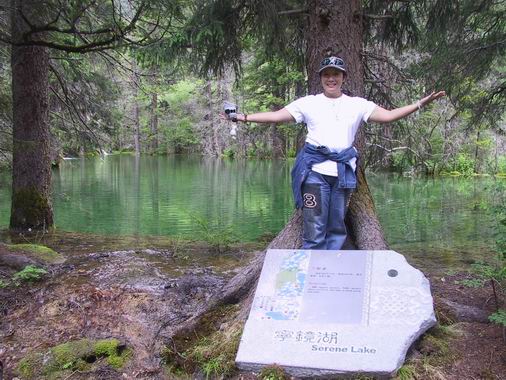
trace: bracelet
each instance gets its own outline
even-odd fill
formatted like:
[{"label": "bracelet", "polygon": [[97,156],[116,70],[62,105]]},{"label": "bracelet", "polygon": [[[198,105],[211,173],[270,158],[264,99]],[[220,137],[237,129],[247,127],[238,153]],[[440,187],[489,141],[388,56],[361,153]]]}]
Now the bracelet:
[{"label": "bracelet", "polygon": [[243,122],[246,123],[248,122],[247,117],[249,115],[245,114],[244,113],[244,118]]}]

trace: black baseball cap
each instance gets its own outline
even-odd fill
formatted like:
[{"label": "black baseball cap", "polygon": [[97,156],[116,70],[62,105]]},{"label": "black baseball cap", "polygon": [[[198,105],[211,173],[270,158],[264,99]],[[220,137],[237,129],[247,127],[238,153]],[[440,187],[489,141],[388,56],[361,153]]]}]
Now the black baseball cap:
[{"label": "black baseball cap", "polygon": [[335,68],[342,71],[346,73],[345,63],[344,63],[343,59],[340,58],[335,56],[330,56],[332,57],[327,57],[322,60],[320,66],[318,73],[321,74],[321,72],[325,69],[330,67]]}]

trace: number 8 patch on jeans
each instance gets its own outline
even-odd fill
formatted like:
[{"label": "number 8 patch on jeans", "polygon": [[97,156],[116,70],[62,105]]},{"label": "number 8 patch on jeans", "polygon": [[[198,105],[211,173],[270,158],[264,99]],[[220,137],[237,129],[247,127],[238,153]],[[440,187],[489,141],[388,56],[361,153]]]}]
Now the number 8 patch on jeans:
[{"label": "number 8 patch on jeans", "polygon": [[321,191],[319,185],[311,184],[305,184],[303,187],[303,207],[312,211],[317,215],[321,213]]}]

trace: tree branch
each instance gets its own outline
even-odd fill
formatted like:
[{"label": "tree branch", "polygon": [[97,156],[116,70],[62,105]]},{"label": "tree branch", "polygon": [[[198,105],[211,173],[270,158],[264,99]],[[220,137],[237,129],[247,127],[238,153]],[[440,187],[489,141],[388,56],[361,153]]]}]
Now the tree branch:
[{"label": "tree branch", "polygon": [[280,16],[295,15],[302,14],[306,14],[308,10],[306,9],[308,8],[301,8],[303,9],[298,9],[283,11],[278,12],[279,17]]},{"label": "tree branch", "polygon": [[485,50],[496,47],[502,45],[506,44],[506,39],[502,39],[504,40],[497,41],[493,43],[486,45],[482,46],[478,46],[467,50],[466,53],[467,54],[477,51]]},{"label": "tree branch", "polygon": [[395,17],[392,15],[380,15],[366,14],[362,14],[362,17],[375,20],[393,19]]},{"label": "tree branch", "polygon": [[[7,34],[0,32],[0,41],[18,46],[42,46],[68,52],[83,53],[120,47],[135,44],[144,44],[160,26],[161,15],[160,14],[155,25],[148,33],[139,40],[133,40],[126,36],[137,27],[137,24],[147,7],[147,1],[143,1],[135,11],[133,16],[126,27],[122,28],[115,16],[116,4],[112,1],[112,15],[115,27],[107,27],[94,30],[78,30],[75,26],[76,22],[89,7],[83,7],[73,20],[66,20],[69,24],[69,28],[64,28],[53,26],[56,20],[60,17],[61,9],[56,19],[51,21],[47,25],[36,26],[31,23],[20,9],[20,16],[29,27],[31,29],[23,35],[23,40],[14,43]],[[79,45],[71,45],[58,43],[53,41],[35,40],[30,40],[28,37],[34,33],[51,32],[65,34],[73,34],[79,36],[83,43]],[[87,40],[82,36],[94,36],[98,37],[91,40]],[[121,43],[122,39],[125,43]]]},{"label": "tree branch", "polygon": [[76,105],[72,99],[70,98],[68,89],[63,80],[56,69],[50,64],[50,69],[53,73],[57,79],[64,94],[65,99],[61,98],[57,91],[55,91],[53,87],[50,87],[51,90],[58,99],[66,106],[70,113],[71,118],[73,119],[73,115],[72,111],[73,111],[81,123],[86,129],[90,134],[95,141],[99,144],[99,139],[93,130],[89,126],[82,116]]}]

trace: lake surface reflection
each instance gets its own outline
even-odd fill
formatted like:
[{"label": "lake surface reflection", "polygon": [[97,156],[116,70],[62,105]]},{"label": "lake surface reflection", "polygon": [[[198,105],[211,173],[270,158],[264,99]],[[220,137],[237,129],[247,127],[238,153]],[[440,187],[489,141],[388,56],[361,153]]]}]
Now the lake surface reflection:
[{"label": "lake surface reflection", "polygon": [[[138,158],[128,155],[100,157],[64,161],[60,168],[53,171],[53,187],[55,222],[58,230],[110,235],[169,236],[182,236],[198,240],[203,228],[230,228],[241,240],[252,241],[262,236],[277,233],[289,219],[293,208],[290,184],[291,161],[211,159],[193,156],[149,156]],[[392,248],[417,257],[434,257],[434,265],[451,265],[453,261],[468,261],[491,254],[494,246],[494,218],[491,208],[506,185],[504,180],[469,178],[414,179],[384,174],[369,173],[368,180],[376,202],[377,210],[387,238]],[[8,226],[10,207],[10,179],[4,172],[0,177],[0,229]]]}]

